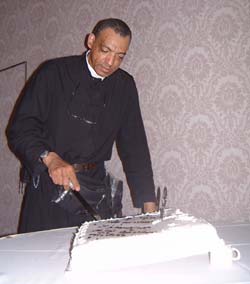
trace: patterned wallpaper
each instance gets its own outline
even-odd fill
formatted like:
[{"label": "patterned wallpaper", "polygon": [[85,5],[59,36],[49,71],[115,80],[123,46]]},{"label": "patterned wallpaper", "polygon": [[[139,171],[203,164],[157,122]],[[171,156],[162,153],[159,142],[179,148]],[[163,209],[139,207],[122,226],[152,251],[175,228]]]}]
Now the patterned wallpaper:
[{"label": "patterned wallpaper", "polygon": [[[122,67],[135,76],[140,96],[140,102],[151,153],[156,186],[168,186],[168,205],[184,210],[213,222],[241,222],[250,221],[250,36],[250,0],[244,0],[77,0],[73,1],[65,0],[0,0],[0,69],[22,61],[28,61],[28,75],[43,61],[50,58],[82,53],[84,49],[84,39],[97,20],[108,17],[121,17],[132,27],[133,38],[130,50]],[[0,206],[0,234],[15,233],[22,195],[18,193],[18,173],[19,163],[6,145],[5,128],[16,99],[23,85],[24,77],[23,65],[0,74],[0,121],[1,125],[0,166],[1,197]],[[114,149],[114,157],[107,167],[117,176],[124,178],[121,166]],[[124,198],[124,214],[134,214],[127,188]]]}]

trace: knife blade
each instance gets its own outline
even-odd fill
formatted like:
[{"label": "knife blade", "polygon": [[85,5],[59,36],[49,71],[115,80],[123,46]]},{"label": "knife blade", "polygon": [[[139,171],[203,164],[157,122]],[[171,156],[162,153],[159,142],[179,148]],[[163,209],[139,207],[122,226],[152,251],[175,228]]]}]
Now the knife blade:
[{"label": "knife blade", "polygon": [[161,196],[161,191],[159,186],[157,189],[156,202],[158,203],[156,204],[159,211],[160,206]]},{"label": "knife blade", "polygon": [[52,202],[58,203],[64,199],[69,193],[74,194],[78,200],[81,204],[87,211],[92,217],[95,220],[101,220],[101,217],[93,208],[84,198],[79,192],[74,190],[74,187],[72,182],[70,180],[69,185],[70,188],[67,190],[62,191],[62,193]]},{"label": "knife blade", "polygon": [[163,190],[163,194],[162,199],[160,211],[160,217],[162,220],[164,216],[164,212],[166,208],[167,200],[167,187],[165,186]]}]

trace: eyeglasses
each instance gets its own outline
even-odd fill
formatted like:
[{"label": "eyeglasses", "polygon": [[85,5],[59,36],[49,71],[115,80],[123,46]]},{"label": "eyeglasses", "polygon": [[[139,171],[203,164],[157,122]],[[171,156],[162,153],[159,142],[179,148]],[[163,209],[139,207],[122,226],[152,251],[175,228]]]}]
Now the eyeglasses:
[{"label": "eyeglasses", "polygon": [[78,91],[80,84],[79,82],[72,93],[70,101],[69,101],[67,109],[70,116],[71,117],[82,122],[93,125],[97,124],[96,120],[92,119],[94,118],[89,118],[90,114],[90,111],[88,110],[86,105],[82,105],[84,104],[79,100],[76,99],[80,97],[78,95]]}]

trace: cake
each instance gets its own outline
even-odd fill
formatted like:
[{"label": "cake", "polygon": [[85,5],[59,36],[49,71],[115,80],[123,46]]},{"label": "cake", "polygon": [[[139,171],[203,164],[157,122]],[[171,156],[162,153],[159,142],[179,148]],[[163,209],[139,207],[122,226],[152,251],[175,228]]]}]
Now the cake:
[{"label": "cake", "polygon": [[79,272],[118,271],[124,268],[132,267],[173,260],[200,254],[209,253],[221,241],[217,234],[216,229],[209,223],[202,219],[183,213],[179,210],[165,209],[163,216],[160,216],[160,212],[150,213],[113,219],[88,222],[84,223],[78,230],[73,240],[70,255],[70,261],[66,270],[75,273]]}]

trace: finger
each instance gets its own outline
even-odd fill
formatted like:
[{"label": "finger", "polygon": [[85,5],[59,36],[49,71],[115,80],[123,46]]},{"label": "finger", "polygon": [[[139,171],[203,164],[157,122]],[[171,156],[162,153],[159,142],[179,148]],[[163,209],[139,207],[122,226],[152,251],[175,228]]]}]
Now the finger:
[{"label": "finger", "polygon": [[62,176],[60,172],[56,171],[53,171],[49,173],[49,175],[52,180],[54,184],[60,185],[64,185],[63,177]]},{"label": "finger", "polygon": [[63,186],[65,190],[70,190],[72,188],[68,185],[65,185]]},{"label": "finger", "polygon": [[74,189],[74,186],[72,182],[71,181],[70,179],[69,183],[69,187],[72,189]]},{"label": "finger", "polygon": [[65,175],[62,177],[63,181],[63,186],[65,190],[73,189],[74,191],[74,186],[72,182],[71,181],[71,177],[70,179],[69,175],[66,175],[65,177]]},{"label": "finger", "polygon": [[71,176],[70,179],[70,183],[69,185],[73,190],[80,191],[80,185],[77,178],[75,174]]},{"label": "finger", "polygon": [[68,187],[69,187],[70,178],[66,175],[62,175],[62,180],[64,188],[65,186]]},{"label": "finger", "polygon": [[67,173],[64,168],[65,167],[60,166],[60,167],[58,166],[48,170],[50,176],[55,184],[62,185],[67,185],[68,183],[67,177],[68,177]]}]

